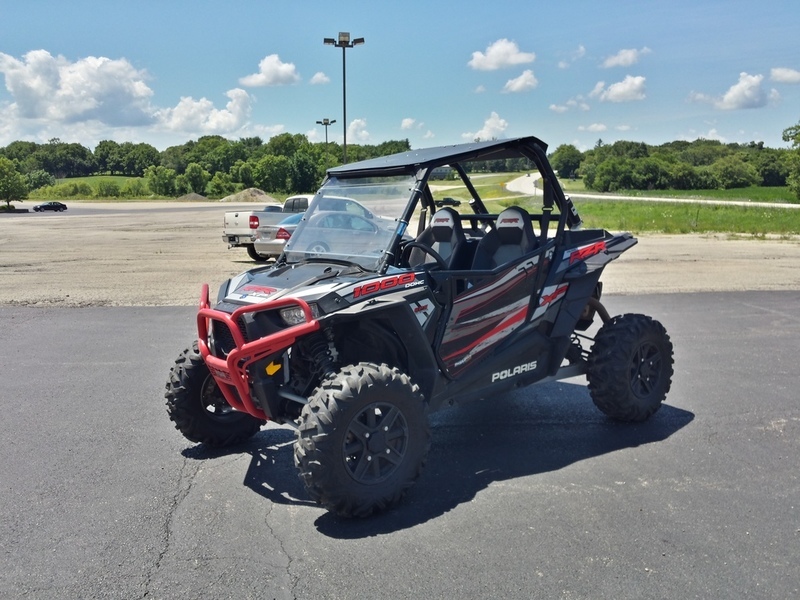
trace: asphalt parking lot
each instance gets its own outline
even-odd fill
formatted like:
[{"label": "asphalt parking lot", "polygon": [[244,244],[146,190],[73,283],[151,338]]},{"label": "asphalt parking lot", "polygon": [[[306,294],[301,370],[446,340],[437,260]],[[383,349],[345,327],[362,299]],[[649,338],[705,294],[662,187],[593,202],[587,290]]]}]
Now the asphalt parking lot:
[{"label": "asphalt parking lot", "polygon": [[796,598],[800,584],[800,522],[798,472],[800,413],[797,403],[796,359],[800,329],[800,292],[744,292],[613,297],[607,303],[613,312],[639,311],[658,316],[670,330],[676,351],[676,373],[667,404],[649,423],[623,426],[607,420],[593,406],[580,379],[534,387],[485,402],[460,406],[432,416],[433,446],[426,471],[405,502],[387,514],[363,521],[339,521],[309,502],[292,466],[292,431],[269,428],[241,447],[214,453],[184,441],[166,417],[162,395],[169,365],[193,336],[193,308],[183,307],[0,308],[0,339],[5,350],[2,399],[5,433],[1,439],[0,596],[12,598],[396,598],[400,597],[595,598]]},{"label": "asphalt parking lot", "polygon": [[425,472],[404,502],[386,514],[366,520],[339,521],[309,501],[292,464],[292,430],[270,426],[242,446],[218,453],[187,442],[172,426],[164,409],[164,385],[173,360],[194,338],[194,306],[201,282],[216,283],[253,265],[242,250],[227,250],[218,235],[225,206],[95,206],[86,204],[63,213],[0,217],[0,344],[3,349],[0,394],[4,428],[0,448],[0,595],[5,598],[518,598],[791,598],[800,596],[800,415],[797,371],[800,331],[800,248],[797,240],[731,240],[719,237],[643,236],[637,246],[607,268],[604,302],[611,313],[644,312],[664,322],[675,346],[675,377],[666,404],[648,423],[633,425],[614,424],[594,408],[581,378],[531,388],[438,412],[431,417],[433,444]]}]

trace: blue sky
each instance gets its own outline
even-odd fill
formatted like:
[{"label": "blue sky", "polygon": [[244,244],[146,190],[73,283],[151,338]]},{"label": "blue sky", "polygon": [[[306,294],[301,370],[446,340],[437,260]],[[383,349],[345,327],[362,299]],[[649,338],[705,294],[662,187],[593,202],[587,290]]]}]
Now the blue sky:
[{"label": "blue sky", "polygon": [[328,131],[330,140],[342,141],[342,50],[322,43],[342,30],[366,39],[364,45],[347,50],[347,93],[348,143],[371,143],[408,138],[412,148],[535,134],[554,148],[568,142],[585,151],[601,138],[605,143],[623,139],[658,144],[675,140],[705,138],[731,142],[763,141],[770,147],[788,147],[781,139],[782,130],[800,122],[800,3],[795,0],[549,1],[405,0],[401,2],[296,0],[292,2],[175,0],[0,1],[0,147],[18,139],[44,142],[55,137],[92,148],[102,139],[150,143],[160,150],[212,133],[234,139],[257,135],[265,139],[282,132],[306,134],[312,141],[324,141],[325,130],[315,122],[326,117],[338,120]]}]

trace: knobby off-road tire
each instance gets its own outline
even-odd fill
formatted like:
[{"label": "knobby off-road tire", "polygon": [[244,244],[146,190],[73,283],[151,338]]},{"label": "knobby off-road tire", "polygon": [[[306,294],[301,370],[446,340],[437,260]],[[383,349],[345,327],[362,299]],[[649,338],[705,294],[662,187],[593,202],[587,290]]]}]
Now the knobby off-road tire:
[{"label": "knobby off-road tire", "polygon": [[384,364],[360,363],[346,367],[325,379],[315,391],[302,412],[294,450],[295,464],[311,498],[333,513],[345,517],[365,517],[388,508],[400,500],[417,479],[425,463],[430,444],[430,432],[427,417],[427,405],[418,387],[402,372]]},{"label": "knobby off-road tire", "polygon": [[665,329],[660,323],[645,315],[635,314],[627,314],[613,318],[600,328],[588,359],[587,374],[589,392],[595,405],[608,416],[619,421],[638,422],[646,420],[659,409],[670,388],[673,371],[673,346]]},{"label": "knobby off-road tire", "polygon": [[245,413],[236,411],[228,404],[200,355],[196,341],[192,348],[184,350],[176,360],[167,380],[165,395],[168,415],[180,432],[190,441],[218,448],[240,443],[257,433],[265,422]]}]

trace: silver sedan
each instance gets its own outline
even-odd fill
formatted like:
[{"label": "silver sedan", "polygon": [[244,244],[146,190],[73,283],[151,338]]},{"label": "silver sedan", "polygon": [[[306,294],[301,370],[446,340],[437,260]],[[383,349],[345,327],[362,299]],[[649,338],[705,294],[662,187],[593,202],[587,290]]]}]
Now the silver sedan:
[{"label": "silver sedan", "polygon": [[294,231],[297,225],[303,217],[304,213],[296,213],[291,215],[274,225],[265,225],[257,229],[254,241],[254,249],[257,254],[268,259],[272,258],[276,258],[282,253],[284,245]]}]

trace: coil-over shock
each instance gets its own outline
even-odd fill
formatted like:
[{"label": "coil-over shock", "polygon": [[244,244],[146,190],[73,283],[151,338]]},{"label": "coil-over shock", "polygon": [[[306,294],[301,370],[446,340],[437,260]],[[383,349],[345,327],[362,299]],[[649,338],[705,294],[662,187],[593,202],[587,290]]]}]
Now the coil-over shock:
[{"label": "coil-over shock", "polygon": [[330,329],[326,329],[321,332],[312,335],[303,340],[304,352],[310,358],[311,368],[315,380],[320,381],[335,371],[336,355],[336,350],[333,344],[333,335]]}]

